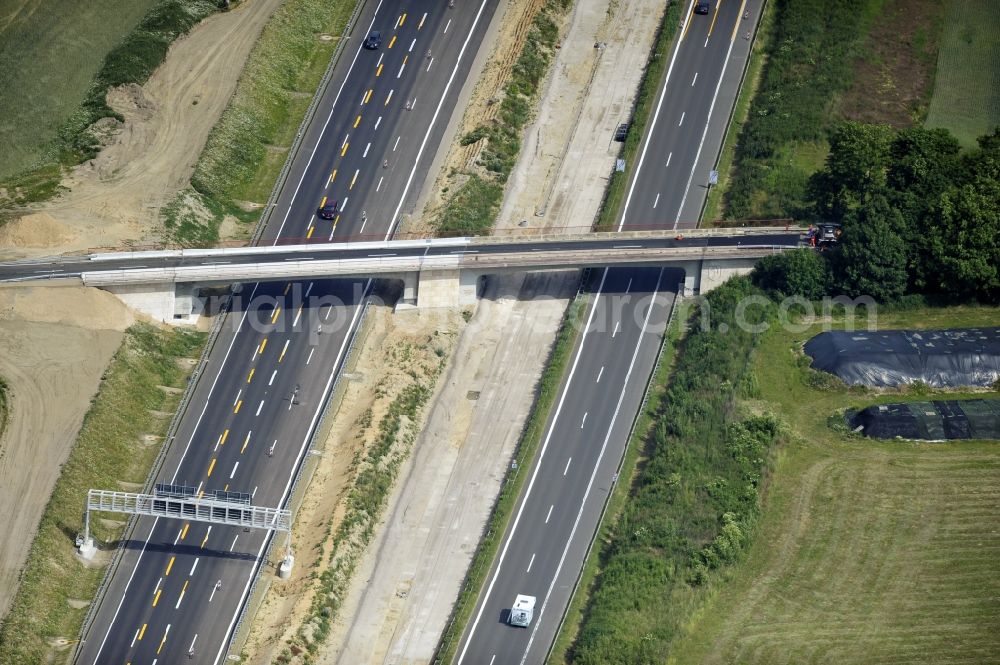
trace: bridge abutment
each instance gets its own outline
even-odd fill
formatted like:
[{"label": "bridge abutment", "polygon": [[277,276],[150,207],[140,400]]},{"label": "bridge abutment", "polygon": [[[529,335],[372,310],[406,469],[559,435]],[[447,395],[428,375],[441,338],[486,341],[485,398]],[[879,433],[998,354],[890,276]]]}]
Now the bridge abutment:
[{"label": "bridge abutment", "polygon": [[110,285],[100,287],[115,295],[128,306],[151,317],[155,320],[174,325],[190,325],[196,323],[201,311],[200,302],[197,297],[197,285],[187,283],[159,282],[161,283]]}]

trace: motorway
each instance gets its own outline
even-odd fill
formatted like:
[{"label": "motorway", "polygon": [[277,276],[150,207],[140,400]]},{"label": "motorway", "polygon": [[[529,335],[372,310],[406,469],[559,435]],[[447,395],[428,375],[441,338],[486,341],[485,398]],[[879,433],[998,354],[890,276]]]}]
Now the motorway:
[{"label": "motorway", "polygon": [[[617,480],[616,470],[657,354],[678,275],[651,268],[609,268],[594,274],[596,296],[585,329],[574,350],[568,374],[546,428],[541,449],[500,551],[459,648],[456,662],[477,665],[543,664],[572,594],[610,489]],[[693,2],[687,2],[687,20],[672,53],[666,76],[629,188],[618,230],[634,227],[674,229],[692,225],[707,191],[701,171],[709,144],[717,146],[726,128],[729,112],[738,91],[739,75],[750,48],[743,36],[756,20],[757,2],[747,20],[742,17],[748,5],[738,0],[715,0],[708,16],[692,15]],[[537,597],[534,620],[526,630],[504,624],[516,593]]]},{"label": "motorway", "polygon": [[[274,244],[291,237],[329,241],[364,233],[390,236],[404,208],[413,205],[497,4],[497,0],[466,1],[449,10],[442,1],[367,2],[325,89],[264,231],[262,244]],[[220,489],[250,493],[254,504],[273,507],[285,506],[363,311],[368,280],[246,284],[233,303],[196,385],[189,405],[155,482],[189,485],[202,492]],[[77,663],[219,663],[225,658],[272,535],[171,520],[143,518],[128,535],[125,552],[75,655]],[[341,201],[342,215],[333,221],[319,220],[314,213],[325,197]],[[378,51],[362,50],[360,42],[371,28],[380,29],[385,40]]]},{"label": "motorway", "polygon": [[[632,235],[571,238],[500,240],[461,238],[352,243],[327,243],[312,245],[266,247],[220,250],[187,250],[136,252],[93,256],[89,258],[63,258],[53,261],[34,261],[0,264],[0,283],[58,279],[102,272],[129,271],[138,281],[146,273],[153,275],[165,269],[197,268],[237,273],[240,266],[274,265],[294,267],[304,261],[360,262],[363,266],[368,259],[421,260],[450,259],[473,260],[486,257],[536,253],[539,257],[551,253],[628,252],[633,250],[762,247],[795,247],[801,238],[797,232],[775,228],[741,230],[728,233],[724,230],[705,235],[646,237]],[[179,270],[175,274],[178,278],[185,273]]]}]

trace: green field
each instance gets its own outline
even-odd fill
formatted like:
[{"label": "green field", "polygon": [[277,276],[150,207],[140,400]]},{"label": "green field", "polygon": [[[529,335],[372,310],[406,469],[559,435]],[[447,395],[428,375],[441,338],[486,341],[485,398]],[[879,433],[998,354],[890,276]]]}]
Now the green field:
[{"label": "green field", "polygon": [[0,0],[0,147],[0,179],[9,177],[43,161],[55,159],[53,143],[58,129],[80,105],[106,54],[132,30],[157,0],[87,0],[83,2],[59,2],[55,0]]},{"label": "green field", "polygon": [[976,138],[989,132],[1000,123],[1000,18],[1000,3],[969,0],[951,0],[941,40],[933,92],[926,122],[927,127],[943,127],[948,129],[966,146],[974,146]]},{"label": "green field", "polygon": [[[790,440],[777,457],[757,535],[746,559],[732,570],[731,580],[693,614],[682,637],[672,645],[668,663],[1000,663],[1000,575],[1000,442],[911,443],[869,441],[840,432],[828,425],[828,418],[840,409],[877,402],[928,399],[918,391],[880,395],[830,385],[798,362],[800,345],[816,330],[800,333],[768,332],[754,358],[762,397],[744,407],[779,412],[790,429]],[[980,325],[997,322],[997,308],[949,308],[879,314],[879,327],[909,326],[932,327]]]}]

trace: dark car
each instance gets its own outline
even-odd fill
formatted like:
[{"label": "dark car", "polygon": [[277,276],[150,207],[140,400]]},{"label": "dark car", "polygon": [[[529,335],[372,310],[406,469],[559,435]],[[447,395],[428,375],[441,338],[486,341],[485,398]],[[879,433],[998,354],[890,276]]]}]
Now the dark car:
[{"label": "dark car", "polygon": [[380,31],[376,30],[372,30],[365,39],[363,43],[364,48],[371,50],[375,50],[379,48],[382,41],[382,37]]},{"label": "dark car", "polygon": [[317,213],[320,218],[330,220],[334,219],[339,211],[339,206],[338,201],[333,201],[318,208]]},{"label": "dark car", "polygon": [[698,14],[707,15],[710,11],[711,8],[709,0],[699,0],[696,4],[694,9],[694,13]]},{"label": "dark car", "polygon": [[614,136],[614,140],[618,142],[623,142],[626,140],[629,128],[629,123],[621,123],[617,128]]}]

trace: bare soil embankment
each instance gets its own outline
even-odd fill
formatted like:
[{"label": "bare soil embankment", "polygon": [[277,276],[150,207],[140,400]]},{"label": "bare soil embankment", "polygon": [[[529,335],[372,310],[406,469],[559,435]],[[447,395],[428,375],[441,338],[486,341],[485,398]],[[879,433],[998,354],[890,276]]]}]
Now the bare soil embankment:
[{"label": "bare soil embankment", "polygon": [[17,588],[18,578],[40,518],[63,463],[69,453],[106,366],[122,341],[123,332],[134,320],[125,306],[109,293],[81,287],[54,288],[20,287],[0,289],[0,374],[8,384],[9,416],[6,429],[0,436],[0,505],[9,508],[0,512],[0,532],[17,536],[0,539],[0,620],[6,613]]},{"label": "bare soil embankment", "polygon": [[0,231],[0,257],[44,256],[99,247],[114,247],[130,242],[149,242],[158,239],[163,230],[159,212],[190,180],[197,159],[210,133],[229,101],[248,56],[266,22],[282,0],[246,0],[232,11],[212,15],[172,45],[166,59],[144,86],[129,85],[114,89],[108,95],[109,104],[126,118],[123,124],[107,118],[100,123],[108,141],[98,157],[72,169],[61,185],[69,190],[52,201],[33,207],[29,213],[6,224]]}]

